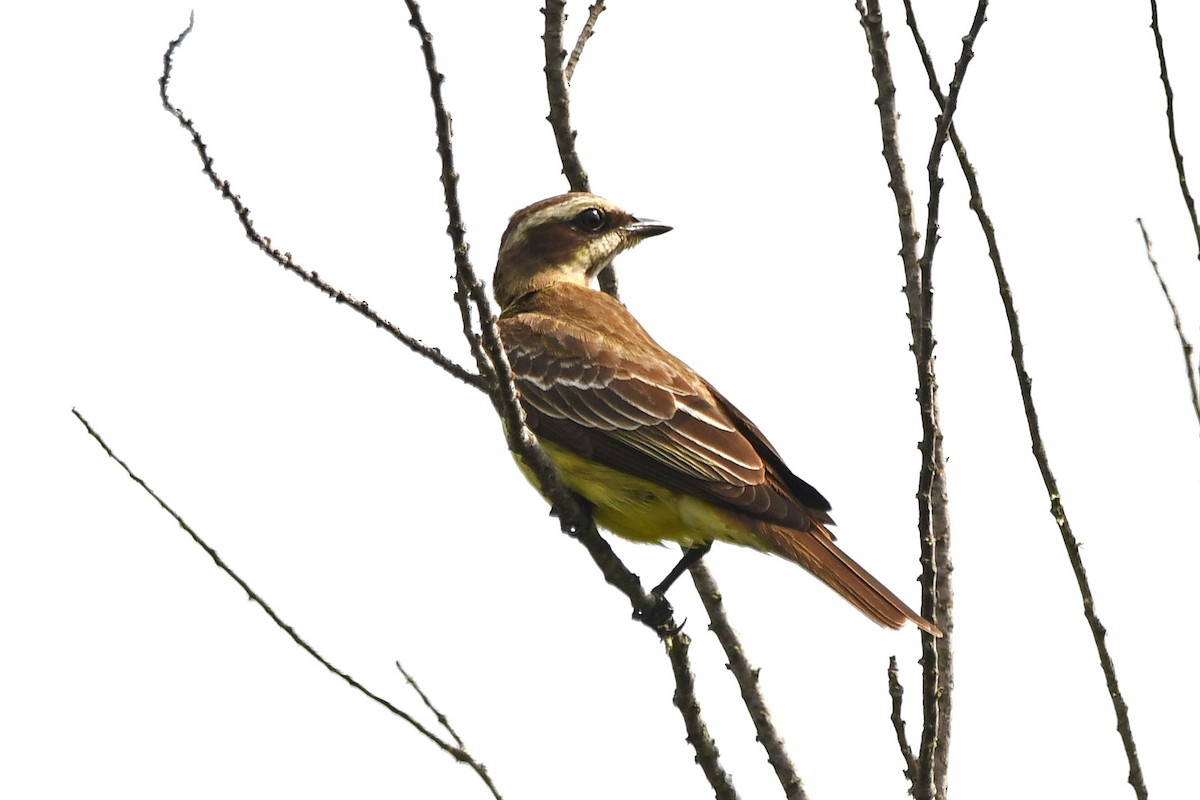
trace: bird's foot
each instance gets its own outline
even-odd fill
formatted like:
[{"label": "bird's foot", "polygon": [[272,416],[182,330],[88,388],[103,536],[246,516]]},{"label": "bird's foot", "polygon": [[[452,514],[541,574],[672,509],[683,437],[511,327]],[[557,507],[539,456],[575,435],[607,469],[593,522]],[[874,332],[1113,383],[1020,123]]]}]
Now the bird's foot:
[{"label": "bird's foot", "polygon": [[645,624],[663,638],[677,634],[681,631],[686,620],[682,623],[675,624],[673,620],[673,608],[664,595],[655,588],[647,596],[649,602],[633,610],[632,618]]}]

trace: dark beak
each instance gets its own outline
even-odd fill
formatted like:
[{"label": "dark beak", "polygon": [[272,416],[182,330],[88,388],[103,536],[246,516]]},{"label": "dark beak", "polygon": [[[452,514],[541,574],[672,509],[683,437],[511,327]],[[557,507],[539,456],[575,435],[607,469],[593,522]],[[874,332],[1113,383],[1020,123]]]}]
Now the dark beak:
[{"label": "dark beak", "polygon": [[638,240],[655,236],[671,231],[672,227],[653,220],[635,219],[624,226],[624,230]]}]

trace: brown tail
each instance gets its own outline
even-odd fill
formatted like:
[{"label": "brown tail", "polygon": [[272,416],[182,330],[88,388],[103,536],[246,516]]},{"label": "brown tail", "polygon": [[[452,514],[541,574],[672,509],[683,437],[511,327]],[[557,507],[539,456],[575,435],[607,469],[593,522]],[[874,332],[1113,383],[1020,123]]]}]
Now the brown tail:
[{"label": "brown tail", "polygon": [[902,627],[910,619],[921,629],[936,637],[942,636],[940,629],[911,609],[892,592],[834,544],[832,535],[814,519],[812,530],[802,531],[765,524],[760,526],[759,531],[769,550],[799,565],[823,581],[862,612],[880,625],[895,629]]}]

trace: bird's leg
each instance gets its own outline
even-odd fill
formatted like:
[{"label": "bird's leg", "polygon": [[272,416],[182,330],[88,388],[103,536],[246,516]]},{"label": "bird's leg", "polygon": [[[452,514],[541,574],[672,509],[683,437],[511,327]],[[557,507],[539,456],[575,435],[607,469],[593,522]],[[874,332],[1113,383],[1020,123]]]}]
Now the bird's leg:
[{"label": "bird's leg", "polygon": [[713,543],[709,541],[700,546],[684,548],[683,556],[662,581],[652,590],[650,594],[661,597],[682,574],[686,570],[700,561],[703,556],[708,553]]},{"label": "bird's leg", "polygon": [[634,618],[649,626],[662,636],[677,633],[682,627],[682,622],[678,626],[666,624],[673,614],[673,609],[664,594],[675,581],[691,566],[697,563],[711,549],[712,541],[696,547],[685,547],[683,555],[680,560],[660,583],[650,591],[649,596],[654,604],[646,609],[635,610]]}]

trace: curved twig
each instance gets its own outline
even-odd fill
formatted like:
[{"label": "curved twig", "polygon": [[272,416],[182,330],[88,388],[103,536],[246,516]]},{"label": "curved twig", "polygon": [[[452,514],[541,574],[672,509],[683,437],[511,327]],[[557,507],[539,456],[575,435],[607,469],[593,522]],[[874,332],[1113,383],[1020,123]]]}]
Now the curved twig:
[{"label": "curved twig", "polygon": [[250,218],[250,211],[232,190],[228,181],[222,179],[213,168],[213,161],[195,125],[169,100],[168,89],[175,52],[192,30],[194,21],[194,12],[189,18],[188,26],[170,43],[163,57],[163,71],[159,80],[161,101],[164,107],[192,137],[192,141],[202,161],[202,170],[222,196],[231,203],[248,239],[256,245],[278,264],[318,289],[336,302],[346,305],[390,334],[414,352],[426,358],[453,376],[479,390],[486,390],[487,382],[483,376],[471,372],[447,357],[437,347],[430,347],[410,336],[371,309],[366,301],[361,301],[321,279],[317,272],[307,270],[294,261],[291,254],[273,248],[270,238],[259,233]]},{"label": "curved twig", "polygon": [[365,696],[407,722],[424,737],[460,762],[470,766],[479,776],[497,800],[501,798],[485,767],[471,756],[461,745],[461,740],[456,747],[442,739],[410,715],[370,690],[326,659],[275,612],[272,608],[248,583],[220,558],[218,554],[191,526],[120,459],[81,413],[72,408],[72,414],[77,418],[110,458],[120,466],[126,474],[160,505],[210,558],[216,566],[237,584],[247,594],[248,598],[262,609],[277,627],[284,631],[294,642],[329,671]]}]

